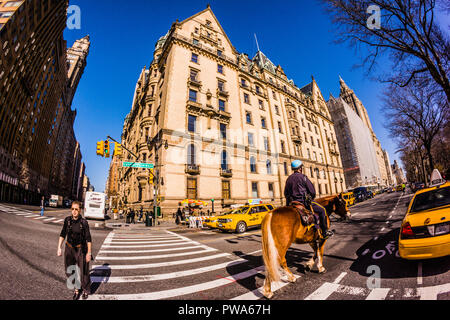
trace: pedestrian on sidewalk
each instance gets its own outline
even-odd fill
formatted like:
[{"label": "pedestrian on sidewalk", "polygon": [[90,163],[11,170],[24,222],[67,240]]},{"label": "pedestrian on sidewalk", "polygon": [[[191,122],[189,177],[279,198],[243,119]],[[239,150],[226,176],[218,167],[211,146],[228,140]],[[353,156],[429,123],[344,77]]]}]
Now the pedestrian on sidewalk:
[{"label": "pedestrian on sidewalk", "polygon": [[72,215],[66,218],[60,235],[57,252],[57,256],[62,256],[62,244],[66,238],[65,244],[64,261],[66,274],[69,280],[68,284],[73,282],[73,276],[75,273],[75,288],[73,296],[73,300],[77,300],[80,295],[80,290],[82,290],[82,298],[85,300],[91,292],[91,282],[89,272],[89,263],[92,259],[92,241],[88,221],[81,216],[81,203],[74,201],[71,208]]},{"label": "pedestrian on sidewalk", "polygon": [[45,197],[43,196],[41,200],[40,209],[41,209],[40,214],[41,217],[44,216],[45,201]]}]

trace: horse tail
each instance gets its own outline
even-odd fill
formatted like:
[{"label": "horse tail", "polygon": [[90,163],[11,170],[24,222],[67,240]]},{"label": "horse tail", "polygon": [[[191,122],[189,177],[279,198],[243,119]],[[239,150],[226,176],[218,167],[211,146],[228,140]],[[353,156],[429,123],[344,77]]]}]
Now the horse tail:
[{"label": "horse tail", "polygon": [[263,221],[262,226],[262,247],[263,259],[265,264],[266,270],[266,277],[268,277],[273,281],[280,281],[280,276],[279,267],[280,269],[279,255],[278,251],[276,247],[271,228],[272,217],[273,215],[273,210],[266,215]]}]

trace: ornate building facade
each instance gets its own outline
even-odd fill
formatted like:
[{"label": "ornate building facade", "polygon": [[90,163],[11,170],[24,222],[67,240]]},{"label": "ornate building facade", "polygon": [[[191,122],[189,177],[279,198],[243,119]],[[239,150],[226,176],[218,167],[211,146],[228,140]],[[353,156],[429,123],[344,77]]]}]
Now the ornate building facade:
[{"label": "ornate building facade", "polygon": [[180,201],[187,198],[208,201],[210,210],[213,198],[217,207],[238,203],[246,203],[252,198],[281,205],[284,200],[284,185],[291,172],[290,163],[298,158],[304,162],[306,173],[314,183],[318,196],[325,196],[345,191],[346,185],[335,130],[326,103],[314,78],[306,87],[298,88],[285,74],[281,66],[274,64],[259,50],[253,59],[235,49],[209,6],[205,10],[181,22],[175,22],[167,34],[159,39],[155,48],[153,60],[149,67],[143,69],[137,83],[130,112],[125,119],[122,136],[122,144],[134,154],[124,151],[123,161],[151,162],[156,165],[154,184],[149,184],[149,170],[119,168],[119,187],[120,203],[126,206],[149,208],[155,201],[165,210],[176,210]]},{"label": "ornate building facade", "polygon": [[[0,100],[0,201],[38,203],[42,195],[47,196],[54,191],[61,195],[71,197],[73,170],[77,165],[73,165],[76,143],[73,133],[73,123],[76,113],[71,110],[71,99],[76,88],[68,83],[66,43],[62,35],[66,25],[68,1],[36,0],[27,1],[0,1]],[[70,137],[68,143],[62,142],[62,138]],[[68,93],[67,87],[74,89]]]}]

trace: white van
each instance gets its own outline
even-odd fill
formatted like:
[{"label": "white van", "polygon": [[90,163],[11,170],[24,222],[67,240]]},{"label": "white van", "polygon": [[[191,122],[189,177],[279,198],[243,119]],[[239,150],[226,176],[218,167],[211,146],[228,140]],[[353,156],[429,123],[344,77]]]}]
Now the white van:
[{"label": "white van", "polygon": [[96,219],[105,220],[105,206],[106,194],[97,192],[86,192],[85,201],[84,214],[84,218],[89,219]]}]

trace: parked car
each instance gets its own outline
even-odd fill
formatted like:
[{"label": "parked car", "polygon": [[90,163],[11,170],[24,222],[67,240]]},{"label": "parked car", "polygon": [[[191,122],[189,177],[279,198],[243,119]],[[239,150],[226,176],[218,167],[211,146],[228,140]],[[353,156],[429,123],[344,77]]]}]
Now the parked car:
[{"label": "parked car", "polygon": [[418,191],[414,196],[409,204],[407,212],[402,224],[399,240],[399,253],[401,258],[411,260],[416,260],[434,258],[450,255],[450,181],[438,186]]},{"label": "parked car", "polygon": [[355,189],[354,188],[353,192],[355,196],[356,202],[361,202],[365,201],[370,198],[371,198],[371,194],[370,196],[368,189],[365,187],[360,187]]},{"label": "parked car", "polygon": [[260,204],[256,205],[250,205],[241,207],[233,210],[218,219],[218,227],[221,231],[225,232],[229,231],[233,232],[242,233],[246,232],[250,228],[257,228],[261,226],[263,219],[267,213],[274,209],[274,206],[271,204]]}]

